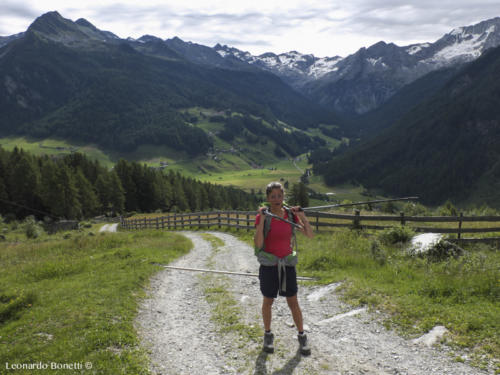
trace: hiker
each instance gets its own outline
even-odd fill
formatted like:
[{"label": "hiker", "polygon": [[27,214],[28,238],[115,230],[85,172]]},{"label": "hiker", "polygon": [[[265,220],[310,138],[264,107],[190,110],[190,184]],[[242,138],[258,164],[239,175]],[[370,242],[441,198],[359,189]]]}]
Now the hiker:
[{"label": "hiker", "polygon": [[[285,296],[298,332],[298,338],[301,354],[309,355],[311,351],[308,343],[307,336],[304,332],[302,314],[297,297],[298,290],[295,266],[297,262],[297,256],[293,247],[296,243],[295,236],[295,228],[311,239],[314,235],[311,227],[303,211],[300,206],[288,207],[284,205],[284,189],[280,182],[272,182],[266,186],[267,203],[269,207],[261,207],[255,221],[256,230],[254,240],[256,254],[260,264],[259,272],[260,288],[263,295],[262,313],[265,332],[263,350],[269,353],[274,353],[274,336],[271,331],[272,307],[276,295]],[[268,213],[289,221],[288,223],[277,218],[265,214]]]}]

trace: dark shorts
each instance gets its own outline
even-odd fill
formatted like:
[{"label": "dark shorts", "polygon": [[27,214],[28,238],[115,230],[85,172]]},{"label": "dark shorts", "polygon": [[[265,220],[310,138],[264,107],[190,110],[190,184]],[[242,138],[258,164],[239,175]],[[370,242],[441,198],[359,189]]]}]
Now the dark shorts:
[{"label": "dark shorts", "polygon": [[279,290],[278,270],[278,266],[265,266],[261,265],[259,270],[260,289],[264,297],[272,298],[276,298],[279,292],[279,296],[291,297],[296,295],[298,291],[296,272],[295,267],[291,266],[286,266],[286,292]]}]

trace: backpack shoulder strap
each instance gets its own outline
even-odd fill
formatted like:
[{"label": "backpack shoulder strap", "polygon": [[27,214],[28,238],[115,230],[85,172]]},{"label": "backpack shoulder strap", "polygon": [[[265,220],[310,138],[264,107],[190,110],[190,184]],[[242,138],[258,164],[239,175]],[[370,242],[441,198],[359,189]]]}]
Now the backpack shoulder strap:
[{"label": "backpack shoulder strap", "polygon": [[[296,223],[296,216],[290,208],[286,206],[284,206],[284,207],[286,211],[288,216],[288,220],[294,223]],[[294,235],[295,231],[295,226],[292,225],[292,232]]]},{"label": "backpack shoulder strap", "polygon": [[[297,244],[295,226],[291,225],[292,233],[291,246],[294,252],[296,253],[297,249]],[[296,216],[293,212],[289,207],[286,206],[284,207],[288,215],[288,220],[293,222],[294,224],[296,221]]]},{"label": "backpack shoulder strap", "polygon": [[266,238],[271,228],[271,225],[272,217],[267,215],[264,215],[264,234],[264,238]]}]

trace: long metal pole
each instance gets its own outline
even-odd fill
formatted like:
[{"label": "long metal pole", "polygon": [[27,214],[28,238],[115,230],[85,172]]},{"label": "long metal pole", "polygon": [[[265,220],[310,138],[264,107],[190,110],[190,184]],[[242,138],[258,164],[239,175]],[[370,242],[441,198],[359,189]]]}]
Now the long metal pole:
[{"label": "long metal pole", "polygon": [[321,206],[309,207],[301,208],[305,211],[323,209],[339,207],[343,207],[350,206],[366,204],[371,204],[387,202],[395,201],[410,200],[416,200],[420,198],[418,197],[403,197],[405,198],[386,199],[382,200],[378,200],[359,202],[344,204],[337,204]]},{"label": "long metal pole", "polygon": [[273,214],[268,210],[264,210],[263,212],[265,216],[266,215],[272,217],[285,222],[297,228],[302,229],[302,226],[298,224],[288,220],[280,217],[280,216]]},{"label": "long metal pole", "polygon": [[[245,276],[258,277],[259,275],[255,273],[231,272],[233,271],[210,270],[206,269],[191,268],[185,267],[167,266],[163,266],[164,268],[174,270],[180,270],[196,272],[203,272],[212,273],[227,274],[232,275]],[[310,277],[297,276],[298,281],[299,280],[315,280],[314,278]]]}]

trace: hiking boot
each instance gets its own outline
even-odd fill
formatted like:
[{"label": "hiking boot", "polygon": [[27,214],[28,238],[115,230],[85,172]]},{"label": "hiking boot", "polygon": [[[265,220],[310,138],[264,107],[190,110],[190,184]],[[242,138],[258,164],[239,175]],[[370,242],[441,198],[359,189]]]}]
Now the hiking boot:
[{"label": "hiking boot", "polygon": [[311,354],[311,350],[309,345],[308,342],[307,335],[305,334],[298,334],[298,339],[300,347],[300,352],[301,354],[306,356]]},{"label": "hiking boot", "polygon": [[263,351],[269,353],[273,353],[274,351],[274,344],[273,346],[274,338],[274,334],[270,332],[269,333],[265,332],[264,337]]}]

